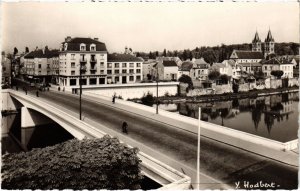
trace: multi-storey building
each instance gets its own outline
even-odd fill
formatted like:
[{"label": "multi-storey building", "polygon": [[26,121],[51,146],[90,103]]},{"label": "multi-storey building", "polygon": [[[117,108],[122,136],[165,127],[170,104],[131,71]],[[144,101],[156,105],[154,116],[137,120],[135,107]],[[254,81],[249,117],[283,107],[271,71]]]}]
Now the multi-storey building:
[{"label": "multi-storey building", "polygon": [[264,57],[262,53],[257,51],[256,52],[250,51],[234,50],[229,58],[233,60],[242,67],[242,71],[249,73],[253,73],[256,71],[257,71],[261,70],[261,66],[260,62]]},{"label": "multi-storey building", "polygon": [[156,60],[148,60],[144,62],[143,63],[143,70],[142,68],[143,76],[144,81],[145,79],[152,80],[154,79],[154,76],[152,72],[154,65],[157,63]]},{"label": "multi-storey building", "polygon": [[264,73],[265,77],[269,77],[273,76],[271,74],[272,71],[279,70],[283,71],[283,76],[282,74],[281,78],[293,78],[293,64],[287,60],[285,60],[279,61],[278,59],[274,58],[273,59],[264,61],[262,63],[262,72]]},{"label": "multi-storey building", "polygon": [[270,29],[269,29],[267,37],[265,40],[265,46],[264,53],[265,59],[268,55],[272,54],[275,54],[275,42],[273,37],[272,36]]},{"label": "multi-storey building", "polygon": [[255,36],[252,42],[252,51],[257,52],[255,51],[261,52],[262,50],[261,45],[261,41],[258,35],[257,31],[256,30]]},{"label": "multi-storey building", "polygon": [[2,70],[2,76],[1,74],[2,79],[1,84],[10,84],[11,80],[11,60],[7,58],[7,57],[3,51],[2,54],[1,64]]},{"label": "multi-storey building", "polygon": [[69,35],[62,44],[59,56],[59,68],[58,72],[59,78],[58,82],[60,86],[78,86],[80,77],[82,78],[81,83],[83,85],[96,85],[118,83],[134,83],[142,80],[142,64],[143,60],[130,54],[108,54],[105,43],[98,41],[98,38],[90,39],[92,38],[71,38]]},{"label": "multi-storey building", "polygon": [[192,79],[207,80],[208,78],[208,72],[210,65],[206,62],[205,61],[203,58],[199,58],[201,59],[197,59],[193,60],[193,65],[192,69],[191,74]]},{"label": "multi-storey building", "polygon": [[44,83],[48,83],[51,81],[52,77],[52,67],[53,65],[58,63],[58,50],[49,50],[47,46],[43,49],[37,49],[29,53],[24,56],[24,70],[29,81],[32,81]]},{"label": "multi-storey building", "polygon": [[158,77],[159,80],[177,80],[178,71],[178,67],[175,61],[164,60],[162,61],[158,61],[157,67]]},{"label": "multi-storey building", "polygon": [[233,79],[240,79],[242,74],[242,66],[238,64],[238,63],[233,60],[224,60],[222,63],[226,66],[228,66],[228,74],[226,75],[231,76],[232,76]]}]

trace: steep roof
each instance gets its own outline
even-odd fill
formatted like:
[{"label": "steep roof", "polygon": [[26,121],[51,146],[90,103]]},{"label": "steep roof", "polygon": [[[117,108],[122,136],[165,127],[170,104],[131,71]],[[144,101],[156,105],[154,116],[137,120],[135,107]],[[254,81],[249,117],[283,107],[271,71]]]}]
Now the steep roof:
[{"label": "steep roof", "polygon": [[180,68],[181,71],[190,71],[191,70],[193,66],[193,62],[188,61],[184,61],[186,62],[183,62]]},{"label": "steep roof", "polygon": [[62,50],[63,51],[80,51],[80,44],[83,43],[86,45],[86,51],[90,51],[90,46],[91,44],[95,44],[96,46],[96,51],[107,51],[105,43],[100,42],[96,40],[89,38],[76,37],[62,43],[64,45],[66,42],[67,44],[67,50],[63,49],[65,48],[63,45]]},{"label": "steep roof", "polygon": [[267,39],[266,37],[265,42],[274,42],[274,38],[272,36],[270,28],[267,35]]},{"label": "steep roof", "polygon": [[277,65],[288,64],[293,64],[291,62],[286,59],[280,60],[276,59],[278,58],[272,58],[274,59],[266,60],[265,60],[260,63],[265,64]]},{"label": "steep roof", "polygon": [[164,59],[163,63],[162,63],[164,67],[172,67],[176,66],[177,68],[177,65],[175,61],[165,60]]},{"label": "steep roof", "polygon": [[260,38],[259,37],[257,32],[256,30],[255,36],[252,42],[253,43],[261,42]]},{"label": "steep roof", "polygon": [[263,52],[255,51],[248,51],[238,50],[234,50],[234,51],[236,54],[239,60],[240,59],[263,59],[264,57],[262,53]]},{"label": "steep roof", "polygon": [[235,66],[236,62],[235,60],[229,59],[230,60],[225,60],[221,63],[225,64],[226,63],[232,66]]},{"label": "steep roof", "polygon": [[221,63],[213,63],[212,68],[225,68],[226,67],[225,64]]},{"label": "steep roof", "polygon": [[260,63],[255,62],[251,63],[250,62],[248,63],[240,63],[238,64],[244,67],[260,67],[263,65]]},{"label": "steep roof", "polygon": [[144,61],[142,59],[129,54],[119,54],[116,53],[112,54],[108,54],[107,62],[140,62]]},{"label": "steep roof", "polygon": [[48,58],[57,57],[59,56],[59,52],[58,50],[54,50],[44,49],[44,51],[41,49],[37,49],[39,50],[35,50],[30,52],[23,57],[27,59],[30,58]]}]

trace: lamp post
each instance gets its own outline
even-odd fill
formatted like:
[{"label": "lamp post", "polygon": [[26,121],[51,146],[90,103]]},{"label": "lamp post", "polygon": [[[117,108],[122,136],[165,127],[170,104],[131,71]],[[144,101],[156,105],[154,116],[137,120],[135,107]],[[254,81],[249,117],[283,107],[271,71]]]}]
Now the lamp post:
[{"label": "lamp post", "polygon": [[156,83],[157,81],[156,85],[157,89],[156,94],[156,114],[158,114],[158,62],[156,65],[156,74],[157,72],[156,76],[157,74],[156,79]]},{"label": "lamp post", "polygon": [[79,115],[79,119],[82,120],[82,104],[81,100],[82,88],[82,68],[83,70],[81,63],[80,65],[80,73],[79,84],[80,88],[79,95],[79,106],[80,104],[79,113],[80,111]]}]

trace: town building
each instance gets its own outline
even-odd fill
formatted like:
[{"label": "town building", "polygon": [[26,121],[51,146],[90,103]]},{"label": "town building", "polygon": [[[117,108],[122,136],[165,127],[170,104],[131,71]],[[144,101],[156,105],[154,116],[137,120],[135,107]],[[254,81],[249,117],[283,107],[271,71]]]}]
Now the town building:
[{"label": "town building", "polygon": [[166,60],[162,60],[164,61],[158,61],[157,65],[158,73],[158,79],[160,80],[164,80],[168,81],[173,80],[177,80],[178,68],[177,63],[175,61],[171,60],[172,61]]},{"label": "town building", "polygon": [[178,76],[177,74],[178,80],[182,75],[186,75],[192,77],[194,74],[192,70],[194,63],[190,61],[184,61],[178,69]]},{"label": "town building", "polygon": [[253,73],[252,74],[260,70],[262,66],[260,62],[264,59],[264,57],[262,53],[257,51],[256,52],[250,51],[238,50],[234,50],[229,58],[233,60],[242,67],[242,71],[249,73]]},{"label": "town building", "polygon": [[146,80],[153,80],[155,75],[153,75],[153,68],[156,63],[156,60],[150,59],[148,60],[144,62],[143,61],[143,66],[142,70],[143,74],[143,79]]},{"label": "town building", "polygon": [[59,60],[59,55],[58,50],[50,50],[47,46],[43,49],[37,49],[33,51],[32,51],[24,56],[24,65],[26,76],[27,79],[32,82],[43,83],[47,83],[51,82],[52,76],[52,70],[53,65],[58,64]]},{"label": "town building", "polygon": [[261,41],[258,35],[258,34],[256,30],[255,36],[252,42],[252,51],[254,52],[258,52],[256,51],[261,52],[262,50]]},{"label": "town building", "polygon": [[201,59],[194,59],[193,61],[193,65],[192,69],[191,74],[192,79],[205,80],[209,79],[208,78],[208,75],[210,64],[206,62],[203,58],[199,58]]},{"label": "town building", "polygon": [[265,59],[268,55],[275,54],[275,41],[273,37],[272,36],[270,28],[267,35],[267,36],[265,40],[264,47],[264,53]]},{"label": "town building", "polygon": [[231,67],[225,65],[227,64],[219,63],[212,63],[214,64],[210,67],[210,71],[217,71],[221,74],[219,75],[227,75],[229,74],[229,70]]},{"label": "town building", "polygon": [[224,64],[227,68],[228,66],[228,73],[227,75],[232,77],[234,79],[240,79],[242,75],[242,66],[235,61],[230,59],[231,60],[225,60],[221,63]]},{"label": "town building", "polygon": [[1,66],[2,72],[2,76],[1,74],[2,79],[1,84],[10,84],[11,82],[11,60],[8,58],[7,57],[3,51],[2,53]]},{"label": "town building", "polygon": [[262,72],[263,72],[265,77],[272,77],[271,72],[274,71],[279,70],[283,71],[283,76],[282,74],[281,78],[293,78],[293,64],[290,62],[286,60],[279,61],[278,59],[274,58],[270,60],[266,60],[262,62]]},{"label": "town building", "polygon": [[156,57],[156,61],[175,61],[175,63],[178,64],[176,65],[180,67],[182,63],[183,63],[179,57],[166,57],[162,56],[164,57]]},{"label": "town building", "polygon": [[69,35],[61,45],[61,49],[59,55],[59,86],[78,86],[80,77],[81,77],[81,84],[89,86],[107,84],[134,83],[142,80],[142,64],[143,60],[134,56],[131,51],[127,49],[125,54],[108,54],[108,52],[105,43],[99,41],[98,38],[90,39],[92,38],[71,38]]}]

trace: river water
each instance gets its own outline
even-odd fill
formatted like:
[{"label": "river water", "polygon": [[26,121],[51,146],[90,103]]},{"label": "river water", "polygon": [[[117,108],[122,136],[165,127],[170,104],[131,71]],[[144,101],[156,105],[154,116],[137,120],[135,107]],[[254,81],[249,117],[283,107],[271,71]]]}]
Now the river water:
[{"label": "river water", "polygon": [[250,98],[225,101],[220,101],[205,103],[184,103],[160,104],[158,108],[162,109],[198,119],[198,108],[201,107],[201,120],[224,126],[245,132],[282,142],[285,142],[297,139],[298,121],[299,114],[298,109],[299,98],[298,91],[294,93],[289,93],[274,95],[258,97],[254,99]]}]

